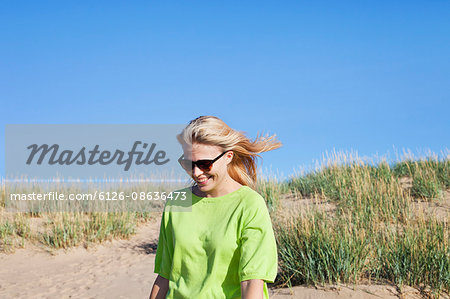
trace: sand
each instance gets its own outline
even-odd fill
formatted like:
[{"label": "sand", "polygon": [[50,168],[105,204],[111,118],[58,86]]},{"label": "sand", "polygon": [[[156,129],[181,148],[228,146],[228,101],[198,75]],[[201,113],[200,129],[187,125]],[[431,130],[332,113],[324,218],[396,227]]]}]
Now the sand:
[{"label": "sand", "polygon": [[[160,223],[160,219],[157,215],[154,220],[142,225],[130,240],[115,240],[86,249],[82,247],[49,252],[44,249],[27,244],[26,249],[20,249],[12,254],[0,254],[0,298],[148,298],[152,286],[156,276],[153,272],[156,247]],[[324,288],[302,287],[275,289],[270,288],[271,298],[312,298],[316,299],[347,298],[399,298],[398,292],[395,287],[384,285],[360,285],[356,286],[328,286]],[[421,298],[419,293],[413,289],[405,289],[401,298]]]},{"label": "sand", "polygon": [[58,250],[50,253],[38,248],[32,248],[16,250],[15,254],[0,254],[0,298],[147,298],[156,275],[153,272],[155,252],[159,228],[159,220],[154,220],[139,228],[137,233],[129,240],[115,240],[87,249],[82,247],[65,250]]}]

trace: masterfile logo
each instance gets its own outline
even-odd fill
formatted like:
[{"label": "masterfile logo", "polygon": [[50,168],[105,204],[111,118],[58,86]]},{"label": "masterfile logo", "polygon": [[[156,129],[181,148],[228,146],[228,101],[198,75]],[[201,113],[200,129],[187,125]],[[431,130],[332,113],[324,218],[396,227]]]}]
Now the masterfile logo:
[{"label": "masterfile logo", "polygon": [[[167,153],[163,150],[158,150],[154,156],[153,155],[156,145],[156,143],[149,144],[141,141],[135,141],[131,150],[132,151],[125,152],[118,149],[112,152],[107,150],[101,151],[99,149],[100,147],[97,143],[92,150],[86,150],[86,147],[82,147],[76,154],[71,150],[64,150],[60,151],[60,147],[57,143],[50,146],[47,144],[43,144],[39,146],[36,144],[32,144],[26,148],[31,150],[31,151],[26,163],[28,165],[32,164],[36,155],[37,157],[35,163],[40,166],[47,157],[47,164],[52,165],[58,164],[61,165],[70,165],[75,163],[78,165],[93,165],[97,163],[103,165],[107,165],[115,162],[117,165],[124,165],[124,170],[128,171],[133,163],[133,162],[137,165],[143,164],[148,165],[152,163],[156,165],[163,165],[170,161],[170,159],[165,159]],[[145,150],[148,148],[147,152],[137,150],[140,145]],[[143,157],[145,152],[145,158]]]},{"label": "masterfile logo", "polygon": [[57,125],[50,125],[46,124],[32,125],[16,124],[18,125],[6,125],[6,150],[5,169],[7,178],[25,177],[29,178],[50,179],[55,177],[87,179],[104,177],[121,179],[151,174],[154,176],[163,173],[170,173],[174,175],[185,175],[184,170],[179,167],[177,161],[182,152],[181,148],[176,139],[176,135],[180,133],[184,126],[175,124],[161,125],[150,124],[146,125],[102,125],[98,124],[88,125],[65,124]]},{"label": "masterfile logo", "polygon": [[179,124],[157,125],[153,124],[139,125],[62,124],[58,125],[42,124],[15,124],[6,126],[5,175],[7,198],[6,205],[9,211],[148,211],[163,207],[166,200],[174,201],[171,206],[180,207],[180,211],[190,211],[191,193],[182,190],[189,185],[191,181],[185,170],[179,165],[178,160],[183,151],[175,136],[183,131],[184,125]]}]

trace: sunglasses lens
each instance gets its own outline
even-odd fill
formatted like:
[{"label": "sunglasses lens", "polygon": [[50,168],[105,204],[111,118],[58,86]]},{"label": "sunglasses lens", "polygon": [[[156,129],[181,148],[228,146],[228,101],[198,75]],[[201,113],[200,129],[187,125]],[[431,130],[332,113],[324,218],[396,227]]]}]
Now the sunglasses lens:
[{"label": "sunglasses lens", "polygon": [[178,160],[181,166],[187,171],[193,171],[196,165],[201,171],[208,172],[211,170],[213,163],[223,156],[226,152],[223,152],[223,153],[214,159],[212,160],[199,160],[195,162],[191,161],[193,160],[183,159],[181,156],[179,160]]},{"label": "sunglasses lens", "polygon": [[192,161],[190,160],[180,159],[179,162],[180,164],[185,170],[189,170],[193,168]]},{"label": "sunglasses lens", "polygon": [[213,161],[201,160],[199,161],[196,162],[196,163],[200,170],[201,169],[203,171],[209,171],[211,170],[212,162]]}]

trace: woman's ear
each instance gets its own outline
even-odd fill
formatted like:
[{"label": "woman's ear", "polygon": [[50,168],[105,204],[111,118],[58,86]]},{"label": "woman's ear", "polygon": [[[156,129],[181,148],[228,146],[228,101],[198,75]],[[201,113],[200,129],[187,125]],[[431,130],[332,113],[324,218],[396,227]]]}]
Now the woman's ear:
[{"label": "woman's ear", "polygon": [[232,161],[234,157],[234,153],[233,151],[229,151],[229,153],[228,151],[226,155],[225,155],[227,159],[227,164],[231,163],[231,161]]}]

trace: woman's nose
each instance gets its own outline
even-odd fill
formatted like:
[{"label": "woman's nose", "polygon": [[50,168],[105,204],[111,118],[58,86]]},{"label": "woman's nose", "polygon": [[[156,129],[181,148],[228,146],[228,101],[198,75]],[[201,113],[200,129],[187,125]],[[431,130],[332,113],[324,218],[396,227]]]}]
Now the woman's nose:
[{"label": "woman's nose", "polygon": [[193,175],[198,177],[200,175],[204,172],[198,168],[197,165],[194,165],[193,169],[192,170]]}]

